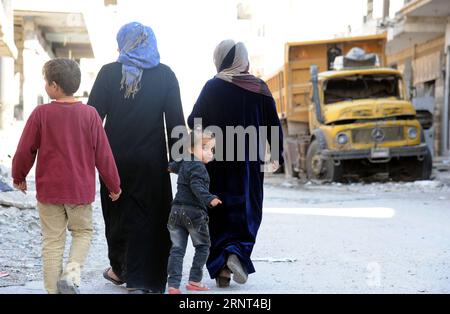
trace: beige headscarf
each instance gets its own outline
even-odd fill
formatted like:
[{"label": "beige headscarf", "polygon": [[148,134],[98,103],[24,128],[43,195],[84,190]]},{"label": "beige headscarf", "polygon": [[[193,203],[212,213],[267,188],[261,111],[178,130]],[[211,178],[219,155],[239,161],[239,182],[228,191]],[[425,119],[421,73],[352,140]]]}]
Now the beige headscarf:
[{"label": "beige headscarf", "polygon": [[215,77],[234,84],[244,89],[257,93],[272,97],[271,93],[265,82],[249,73],[249,64],[248,53],[245,45],[241,42],[236,43],[235,41],[229,39],[221,42],[216,48],[214,52],[214,62],[218,73]]}]

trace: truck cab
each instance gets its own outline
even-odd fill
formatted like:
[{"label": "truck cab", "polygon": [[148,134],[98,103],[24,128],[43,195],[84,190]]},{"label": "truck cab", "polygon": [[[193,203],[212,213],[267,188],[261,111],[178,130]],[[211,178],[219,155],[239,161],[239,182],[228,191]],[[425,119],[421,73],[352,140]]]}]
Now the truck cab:
[{"label": "truck cab", "polygon": [[358,172],[375,173],[384,170],[390,172],[390,176],[394,179],[408,179],[429,179],[431,172],[431,155],[425,142],[421,126],[416,117],[416,112],[412,103],[408,101],[402,75],[399,71],[388,68],[382,68],[375,66],[358,67],[322,72],[312,84],[317,84],[317,88],[312,87],[312,93],[317,92],[319,97],[313,97],[310,106],[310,126],[311,142],[306,159],[308,176],[311,178],[337,180],[347,172]]}]

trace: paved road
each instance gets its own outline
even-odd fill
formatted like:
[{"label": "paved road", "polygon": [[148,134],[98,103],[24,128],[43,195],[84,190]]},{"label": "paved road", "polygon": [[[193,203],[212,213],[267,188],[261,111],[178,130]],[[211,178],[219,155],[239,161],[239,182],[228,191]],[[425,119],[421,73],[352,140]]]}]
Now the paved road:
[{"label": "paved road", "polygon": [[[326,185],[303,184],[296,180],[285,181],[280,175],[267,179],[265,194],[265,213],[253,255],[256,273],[251,275],[246,285],[232,284],[230,288],[219,290],[209,278],[205,282],[212,287],[211,293],[450,293],[450,188],[448,174],[438,175],[438,180],[432,181],[399,184],[393,183],[359,184],[344,185],[340,184]],[[83,276],[84,283],[81,289],[82,293],[127,293],[124,288],[114,286],[103,279],[101,273],[107,262],[101,215],[97,208],[95,216],[97,230]],[[0,293],[43,293],[42,283],[39,279],[39,266],[18,270],[17,275],[29,271],[35,272],[36,276],[24,285],[0,288]],[[184,270],[186,278],[193,251],[190,245],[186,258]]]}]

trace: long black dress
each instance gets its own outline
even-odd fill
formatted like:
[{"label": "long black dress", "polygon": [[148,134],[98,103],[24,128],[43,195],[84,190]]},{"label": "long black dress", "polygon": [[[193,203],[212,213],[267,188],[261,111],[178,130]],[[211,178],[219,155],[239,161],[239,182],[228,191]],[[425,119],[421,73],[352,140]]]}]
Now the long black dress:
[{"label": "long black dress", "polygon": [[[224,204],[209,210],[209,226],[211,242],[210,254],[207,263],[207,267],[211,278],[216,278],[221,270],[225,265],[229,254],[236,254],[249,274],[255,272],[251,257],[257,234],[262,219],[264,174],[261,170],[262,161],[251,161],[246,154],[245,161],[213,161],[207,164],[207,168],[211,178],[210,193],[217,195]],[[226,126],[246,128],[253,125],[257,130],[259,135],[260,127],[268,127],[267,140],[272,146],[270,127],[279,127],[278,140],[278,159],[281,165],[283,161],[282,149],[283,137],[281,128],[273,98],[249,91],[218,78],[213,78],[206,83],[188,119],[188,127],[194,127],[194,118],[202,118],[202,127],[218,126],[222,131],[224,136],[224,143],[227,142]],[[233,147],[224,146],[223,154],[224,158],[230,149],[237,150],[236,140]],[[250,144],[246,142],[246,152]]]},{"label": "long black dress", "polygon": [[101,181],[101,198],[110,263],[115,273],[127,282],[127,288],[149,289],[164,292],[167,276],[167,262],[171,243],[167,228],[167,223],[172,197],[170,178],[167,168],[168,162],[166,135],[168,139],[169,149],[177,139],[171,139],[171,130],[178,125],[185,126],[178,82],[175,75],[168,66],[161,64],[154,68],[144,70],[141,81],[141,90],[132,98],[124,99],[124,91],[120,89],[122,74],[122,64],[115,62],[102,67],[93,86],[88,103],[96,108],[101,118],[106,118],[105,127],[119,172],[123,193],[117,202],[111,202],[105,185]]}]

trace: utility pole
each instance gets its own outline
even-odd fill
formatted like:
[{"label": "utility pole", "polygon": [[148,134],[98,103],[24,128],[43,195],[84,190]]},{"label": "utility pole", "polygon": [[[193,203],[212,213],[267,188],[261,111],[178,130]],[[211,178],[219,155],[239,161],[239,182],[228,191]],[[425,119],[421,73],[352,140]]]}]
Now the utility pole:
[{"label": "utility pole", "polygon": [[385,21],[388,17],[389,19],[390,4],[390,0],[383,0],[383,13],[382,20]]}]

